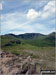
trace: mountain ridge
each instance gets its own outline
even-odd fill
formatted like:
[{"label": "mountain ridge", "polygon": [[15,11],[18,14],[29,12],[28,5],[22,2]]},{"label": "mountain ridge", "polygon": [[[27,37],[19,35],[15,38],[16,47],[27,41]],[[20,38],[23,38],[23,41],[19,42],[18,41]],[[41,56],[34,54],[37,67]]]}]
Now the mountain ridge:
[{"label": "mountain ridge", "polygon": [[12,36],[17,38],[26,39],[32,39],[36,37],[46,36],[44,34],[38,33],[28,33],[16,35],[11,33],[11,34],[0,35],[3,36]]},{"label": "mountain ridge", "polygon": [[[39,33],[29,33],[17,35],[12,34],[8,34],[1,36],[1,42],[4,46],[4,44],[8,44],[9,43],[10,45],[11,41],[15,43],[15,42],[19,41],[17,42],[21,41],[22,42],[23,40],[24,43],[36,46],[55,46],[55,32],[53,32],[48,35],[44,35]],[[13,44],[13,43],[12,42],[12,44]]]}]

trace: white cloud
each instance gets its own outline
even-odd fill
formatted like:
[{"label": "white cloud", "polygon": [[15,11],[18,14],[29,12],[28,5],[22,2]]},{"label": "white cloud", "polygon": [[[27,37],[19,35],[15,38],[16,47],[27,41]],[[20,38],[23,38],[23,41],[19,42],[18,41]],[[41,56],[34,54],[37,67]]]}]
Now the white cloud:
[{"label": "white cloud", "polygon": [[29,10],[26,15],[28,19],[32,20],[36,19],[39,15],[39,11],[38,13],[37,11],[33,9],[29,9]]},{"label": "white cloud", "polygon": [[2,7],[2,3],[0,3],[0,10],[4,9]]},{"label": "white cloud", "polygon": [[44,7],[44,11],[51,11],[53,9],[54,11],[55,5],[55,1],[51,1]]},{"label": "white cloud", "polygon": [[45,19],[49,17],[49,12],[43,12],[41,16],[44,20]]},{"label": "white cloud", "polygon": [[55,3],[56,1],[52,1],[48,2],[47,6],[46,4],[42,12],[42,18],[44,19],[51,16],[54,16],[56,7],[55,8]]},{"label": "white cloud", "polygon": [[43,9],[44,10],[38,11],[37,11],[34,9],[29,9],[26,15],[29,20],[33,20],[37,18],[38,17],[43,18],[41,19],[46,19],[50,17],[55,16],[55,8],[56,10],[55,3],[56,1],[49,1],[45,6]]}]

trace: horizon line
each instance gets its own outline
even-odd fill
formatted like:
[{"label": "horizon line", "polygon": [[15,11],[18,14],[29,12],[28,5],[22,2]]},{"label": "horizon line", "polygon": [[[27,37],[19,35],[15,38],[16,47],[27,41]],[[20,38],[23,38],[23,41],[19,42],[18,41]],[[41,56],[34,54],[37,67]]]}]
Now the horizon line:
[{"label": "horizon line", "polygon": [[[11,34],[14,35],[18,35],[29,34],[33,34],[31,33],[35,34],[33,33],[37,34],[37,33],[38,32],[33,32],[29,33],[23,33],[17,34],[13,33],[9,33],[5,34],[7,33],[3,34],[0,34],[0,36],[5,35]],[[56,32],[54,31],[52,32],[51,32],[47,34],[42,33],[38,33],[38,34],[49,35],[49,34],[54,33]]]}]

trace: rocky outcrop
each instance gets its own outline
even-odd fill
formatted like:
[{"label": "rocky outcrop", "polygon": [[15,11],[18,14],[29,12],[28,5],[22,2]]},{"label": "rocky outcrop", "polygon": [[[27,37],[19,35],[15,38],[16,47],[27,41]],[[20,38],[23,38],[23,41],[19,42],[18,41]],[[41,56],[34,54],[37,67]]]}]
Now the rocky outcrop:
[{"label": "rocky outcrop", "polygon": [[29,56],[25,57],[25,58],[20,56],[16,56],[16,55],[9,52],[2,52],[1,55],[1,61],[2,65],[0,71],[2,72],[0,74],[3,75],[1,74],[6,75],[18,75],[22,74],[27,75],[34,74],[38,73],[36,71],[36,67],[37,65],[35,61],[32,61],[34,60],[30,57],[32,56]]}]

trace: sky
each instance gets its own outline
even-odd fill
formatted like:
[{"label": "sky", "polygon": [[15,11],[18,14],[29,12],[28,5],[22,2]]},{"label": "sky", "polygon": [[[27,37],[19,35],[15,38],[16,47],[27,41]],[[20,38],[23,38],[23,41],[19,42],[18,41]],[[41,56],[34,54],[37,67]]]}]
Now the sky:
[{"label": "sky", "polygon": [[37,33],[48,34],[55,31],[55,18],[56,20],[55,13],[55,7],[56,9],[55,5],[56,1],[54,0],[0,0],[0,11],[1,17],[0,15],[1,19],[1,33],[0,34],[2,35],[12,33],[18,35],[18,34],[31,33]]}]

